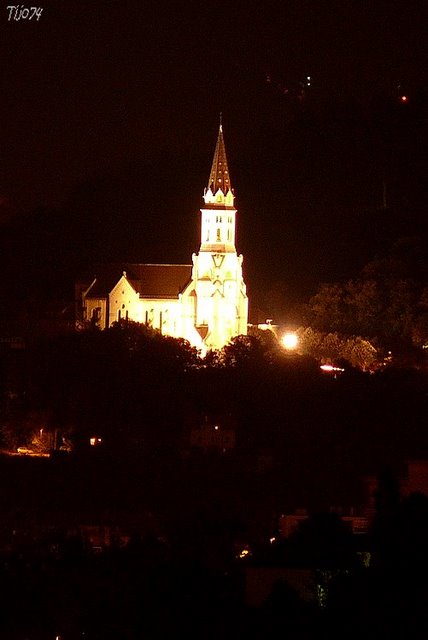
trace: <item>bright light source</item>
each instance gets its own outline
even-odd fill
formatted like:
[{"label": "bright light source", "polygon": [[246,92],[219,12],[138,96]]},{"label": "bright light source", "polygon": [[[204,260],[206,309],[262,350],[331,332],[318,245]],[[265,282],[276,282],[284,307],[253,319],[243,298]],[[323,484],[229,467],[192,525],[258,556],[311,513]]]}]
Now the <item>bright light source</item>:
[{"label": "bright light source", "polygon": [[402,102],[404,103],[408,101],[408,97],[405,95],[404,95],[400,96],[401,103]]},{"label": "bright light source", "polygon": [[344,372],[344,370],[343,368],[335,367],[331,365],[327,364],[325,364],[320,366],[320,369],[327,372],[337,371],[340,372]]},{"label": "bright light source", "polygon": [[298,344],[298,337],[295,333],[291,332],[287,332],[289,333],[284,334],[282,338],[282,343],[285,348],[289,350],[292,350],[296,348]]}]

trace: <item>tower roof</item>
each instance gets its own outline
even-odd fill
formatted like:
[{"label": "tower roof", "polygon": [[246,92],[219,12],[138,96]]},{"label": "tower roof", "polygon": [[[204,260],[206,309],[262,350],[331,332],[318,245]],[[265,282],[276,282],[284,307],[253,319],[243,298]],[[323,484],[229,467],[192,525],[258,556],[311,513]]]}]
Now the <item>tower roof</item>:
[{"label": "tower roof", "polygon": [[219,188],[220,188],[225,196],[229,190],[232,190],[229,173],[225,148],[222,124],[220,121],[218,136],[211,170],[209,179],[208,186],[212,193],[216,194]]}]

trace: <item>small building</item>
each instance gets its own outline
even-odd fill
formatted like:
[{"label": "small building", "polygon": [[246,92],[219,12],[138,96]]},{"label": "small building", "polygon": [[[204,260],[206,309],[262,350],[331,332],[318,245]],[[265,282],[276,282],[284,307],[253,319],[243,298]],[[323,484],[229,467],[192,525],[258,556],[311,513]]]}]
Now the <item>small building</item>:
[{"label": "small building", "polygon": [[[297,531],[301,523],[309,518],[309,515],[305,511],[301,510],[293,514],[282,514],[279,519],[279,533],[281,537],[288,538]],[[364,515],[359,515],[349,514],[347,515],[340,515],[340,518],[344,524],[348,527],[351,533],[356,534],[367,534],[369,529],[370,521],[368,517]]]},{"label": "small building", "polygon": [[235,430],[223,427],[219,424],[205,424],[192,430],[190,436],[190,446],[205,451],[219,451],[224,453],[235,448]]}]

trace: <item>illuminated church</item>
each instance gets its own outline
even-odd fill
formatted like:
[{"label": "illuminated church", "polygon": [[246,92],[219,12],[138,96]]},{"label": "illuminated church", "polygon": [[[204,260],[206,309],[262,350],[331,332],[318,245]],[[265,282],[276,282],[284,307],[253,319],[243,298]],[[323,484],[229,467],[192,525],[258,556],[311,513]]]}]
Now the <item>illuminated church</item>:
[{"label": "illuminated church", "polygon": [[210,349],[220,349],[238,334],[247,334],[248,312],[248,300],[242,270],[243,257],[236,252],[236,211],[228,167],[221,123],[207,188],[204,192],[204,205],[201,211],[201,240],[199,252],[192,255],[192,264],[186,265],[160,264],[137,264],[105,265],[99,269],[92,282],[78,285],[78,294],[83,324],[93,324],[103,329],[109,327],[115,322],[127,319],[148,325],[166,335],[183,338],[204,352]]}]

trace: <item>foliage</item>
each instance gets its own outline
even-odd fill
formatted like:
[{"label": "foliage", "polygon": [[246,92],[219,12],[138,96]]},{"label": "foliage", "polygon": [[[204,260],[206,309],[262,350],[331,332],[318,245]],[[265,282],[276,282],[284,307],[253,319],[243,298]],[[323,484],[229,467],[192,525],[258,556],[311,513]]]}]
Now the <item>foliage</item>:
[{"label": "foliage", "polygon": [[233,338],[221,351],[221,361],[224,367],[246,367],[254,365],[257,366],[270,360],[271,355],[269,345],[263,341],[260,335],[241,335]]},{"label": "foliage", "polygon": [[355,564],[355,559],[352,534],[340,517],[337,513],[323,512],[313,514],[307,519],[302,521],[299,527],[290,540],[290,546],[297,561],[301,563],[305,562],[314,569],[348,569]]},{"label": "foliage", "polygon": [[[55,340],[37,342],[30,350],[30,374],[31,386],[29,400],[35,407],[52,409],[54,424],[62,428],[74,424],[89,432],[117,437],[121,429],[125,432],[131,428],[138,441],[143,439],[144,425],[156,422],[160,441],[163,437],[163,429],[171,430],[175,422],[180,421],[180,392],[184,385],[186,376],[199,362],[198,352],[186,341],[166,337],[139,324],[130,322],[115,325],[106,331],[92,330],[61,336]],[[137,424],[143,428],[139,436],[136,428]]]},{"label": "foliage", "polygon": [[313,330],[312,328],[311,327],[298,329],[299,341],[299,351],[303,354],[308,355],[323,363],[336,363],[341,360],[345,360],[353,366],[364,371],[374,370],[380,363],[378,352],[372,342],[359,336],[344,337],[337,333],[325,333]]},{"label": "foliage", "polygon": [[349,336],[364,336],[370,339],[375,338],[386,348],[401,341],[413,341],[420,345],[428,341],[428,329],[427,284],[428,274],[426,249],[418,238],[403,238],[392,246],[388,255],[382,258],[376,258],[365,266],[358,278],[344,283],[323,284],[309,302],[308,323],[316,330],[326,333],[338,333]]}]

